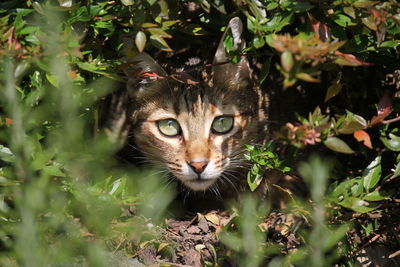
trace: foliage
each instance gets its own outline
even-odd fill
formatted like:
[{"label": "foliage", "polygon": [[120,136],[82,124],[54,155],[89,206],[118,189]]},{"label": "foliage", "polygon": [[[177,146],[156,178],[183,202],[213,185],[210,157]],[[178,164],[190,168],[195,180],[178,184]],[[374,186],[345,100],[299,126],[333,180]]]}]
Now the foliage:
[{"label": "foliage", "polygon": [[[112,157],[119,148],[106,139],[99,129],[100,119],[99,100],[125,82],[122,74],[128,68],[121,58],[131,58],[143,51],[159,55],[160,60],[178,57],[188,50],[200,57],[213,50],[230,18],[240,16],[245,23],[247,45],[241,52],[254,59],[254,69],[262,86],[296,99],[298,106],[284,105],[291,115],[297,112],[296,121],[286,118],[276,136],[276,142],[295,147],[297,151],[319,150],[323,160],[313,159],[299,168],[299,172],[310,187],[311,201],[307,204],[296,203],[311,215],[312,227],[304,235],[305,245],[295,252],[281,258],[273,245],[269,251],[262,233],[257,229],[266,210],[250,200],[246,201],[236,220],[237,228],[221,239],[238,257],[238,262],[250,266],[260,265],[267,257],[273,266],[310,263],[314,266],[326,265],[338,259],[351,264],[356,251],[360,250],[372,234],[394,236],[393,229],[383,227],[398,210],[398,178],[400,174],[399,92],[400,86],[400,4],[394,0],[379,1],[359,0],[316,1],[294,0],[252,0],[238,1],[203,0],[193,1],[88,1],[66,0],[19,1],[9,0],[0,4],[0,265],[9,266],[29,265],[36,266],[74,264],[104,266],[123,260],[110,251],[122,250],[124,255],[133,255],[143,244],[156,243],[159,249],[164,244],[159,232],[151,226],[162,221],[164,211],[172,199],[172,194],[159,186],[160,177],[151,171],[143,172],[119,166]],[[263,147],[249,146],[247,158],[254,164],[247,179],[252,190],[259,184],[266,170],[297,171],[296,165],[283,158],[270,143]],[[353,230],[363,234],[363,240],[356,244],[343,234],[351,226]],[[232,43],[229,34],[223,42],[229,55]],[[297,153],[290,152],[284,157],[302,161]],[[333,167],[324,163],[329,153]],[[335,245],[340,241],[350,247],[346,249]],[[324,235],[326,239],[320,247],[319,237]],[[220,259],[232,255],[221,251]],[[237,61],[240,55],[232,53],[232,60]],[[126,213],[144,216],[127,217]]]}]

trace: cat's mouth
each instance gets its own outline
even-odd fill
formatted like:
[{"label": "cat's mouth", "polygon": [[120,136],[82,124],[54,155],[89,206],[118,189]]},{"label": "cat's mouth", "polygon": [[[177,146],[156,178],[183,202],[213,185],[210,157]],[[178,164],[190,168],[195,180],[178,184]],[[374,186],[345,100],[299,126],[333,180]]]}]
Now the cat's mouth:
[{"label": "cat's mouth", "polygon": [[203,191],[209,188],[216,180],[217,179],[204,179],[200,177],[196,178],[198,179],[190,179],[183,180],[183,182],[186,186],[195,191]]}]

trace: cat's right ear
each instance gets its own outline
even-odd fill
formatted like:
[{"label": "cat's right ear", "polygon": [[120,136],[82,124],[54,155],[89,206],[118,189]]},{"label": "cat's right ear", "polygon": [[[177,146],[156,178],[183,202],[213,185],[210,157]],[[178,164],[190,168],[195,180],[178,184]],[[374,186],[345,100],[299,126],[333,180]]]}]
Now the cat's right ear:
[{"label": "cat's right ear", "polygon": [[164,70],[151,56],[146,53],[142,53],[137,56],[131,59],[126,60],[128,66],[125,71],[127,78],[127,87],[128,93],[131,98],[139,99],[154,93],[157,88],[154,83],[161,80],[165,79],[167,77],[167,73]]},{"label": "cat's right ear", "polygon": [[245,87],[250,83],[251,79],[251,70],[246,56],[242,55],[238,63],[234,64],[230,62],[230,59],[226,53],[224,45],[225,38],[230,34],[232,41],[232,51],[240,52],[242,50],[246,47],[245,41],[242,37],[243,28],[243,24],[239,17],[235,17],[230,20],[228,25],[219,43],[214,59],[213,64],[213,73],[214,73],[213,77],[214,85],[224,88],[239,89]]}]

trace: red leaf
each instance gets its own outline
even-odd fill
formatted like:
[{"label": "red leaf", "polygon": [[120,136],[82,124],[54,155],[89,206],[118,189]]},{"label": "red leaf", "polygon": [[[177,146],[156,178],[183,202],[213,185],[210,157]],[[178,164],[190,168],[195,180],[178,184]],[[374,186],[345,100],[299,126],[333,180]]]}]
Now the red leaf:
[{"label": "red leaf", "polygon": [[370,123],[370,126],[380,123],[393,111],[392,103],[391,98],[389,95],[388,91],[386,91],[384,95],[380,100],[377,107],[377,115],[373,116]]},{"label": "red leaf", "polygon": [[340,65],[351,66],[369,66],[373,64],[366,62],[365,62],[358,59],[353,55],[352,54],[348,54],[342,53],[339,51],[335,51],[335,55],[339,56],[338,57],[336,60],[336,63]]},{"label": "red leaf", "polygon": [[156,80],[165,78],[161,76],[154,72],[145,72],[141,74],[140,77],[143,78],[147,78],[151,80]]},{"label": "red leaf", "polygon": [[378,115],[385,114],[389,115],[393,110],[391,98],[388,91],[386,91],[382,98],[380,100],[378,104],[378,108],[377,113]]},{"label": "red leaf", "polygon": [[379,24],[387,19],[386,18],[386,17],[384,13],[377,10],[378,9],[372,8],[370,11],[373,17],[376,19],[377,23],[378,24]]},{"label": "red leaf", "polygon": [[10,118],[5,118],[5,124],[8,125],[12,125],[13,124],[13,120]]},{"label": "red leaf", "polygon": [[327,25],[315,19],[310,15],[309,17],[312,25],[313,30],[315,33],[316,38],[322,41],[324,41],[330,38],[331,36],[330,30]]},{"label": "red leaf", "polygon": [[354,138],[359,142],[363,142],[364,146],[368,147],[368,148],[372,149],[372,145],[370,137],[366,131],[362,130],[358,130],[353,133]]}]

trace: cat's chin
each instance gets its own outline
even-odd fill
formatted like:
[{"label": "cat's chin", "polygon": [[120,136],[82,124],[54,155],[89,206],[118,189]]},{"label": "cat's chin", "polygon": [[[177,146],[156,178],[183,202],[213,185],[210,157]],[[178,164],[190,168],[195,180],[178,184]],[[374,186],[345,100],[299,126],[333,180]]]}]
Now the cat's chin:
[{"label": "cat's chin", "polygon": [[197,179],[193,180],[186,180],[182,182],[189,188],[194,191],[204,191],[208,189],[216,180],[217,179]]}]

